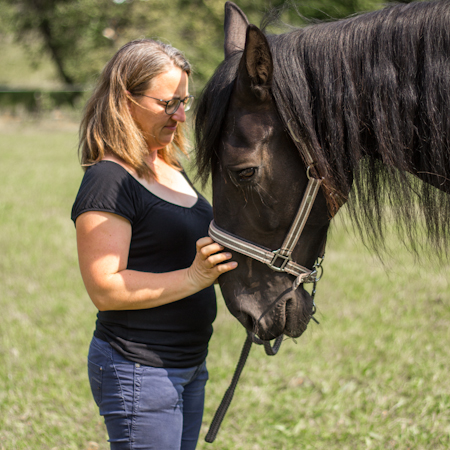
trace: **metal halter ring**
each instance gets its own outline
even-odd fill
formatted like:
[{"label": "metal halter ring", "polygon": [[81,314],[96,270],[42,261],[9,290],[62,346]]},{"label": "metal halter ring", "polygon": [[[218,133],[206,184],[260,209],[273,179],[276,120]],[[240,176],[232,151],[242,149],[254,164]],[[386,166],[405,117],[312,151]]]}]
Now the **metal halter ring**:
[{"label": "metal halter ring", "polygon": [[310,164],[307,168],[306,173],[308,180],[310,180],[312,178],[310,172],[311,168],[315,166],[315,163]]},{"label": "metal halter ring", "polygon": [[316,262],[313,267],[313,273],[315,273],[315,282],[317,282],[322,278],[324,270],[322,264],[324,260],[324,257],[318,257],[318,258]]}]

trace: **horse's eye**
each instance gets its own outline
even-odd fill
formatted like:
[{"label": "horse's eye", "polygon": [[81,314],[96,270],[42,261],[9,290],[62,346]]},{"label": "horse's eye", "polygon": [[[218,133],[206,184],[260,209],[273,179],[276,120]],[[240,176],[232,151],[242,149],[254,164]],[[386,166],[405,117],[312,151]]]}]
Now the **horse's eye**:
[{"label": "horse's eye", "polygon": [[256,172],[256,168],[247,168],[238,172],[238,174],[239,180],[243,181],[247,181],[251,179],[254,176]]}]

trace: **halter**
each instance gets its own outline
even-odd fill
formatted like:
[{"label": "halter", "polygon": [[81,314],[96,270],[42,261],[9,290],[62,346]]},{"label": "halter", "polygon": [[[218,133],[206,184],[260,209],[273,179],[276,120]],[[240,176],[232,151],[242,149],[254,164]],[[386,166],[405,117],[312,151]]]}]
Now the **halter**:
[{"label": "halter", "polygon": [[292,260],[292,253],[296,246],[305,226],[321,184],[322,180],[310,176],[310,165],[307,170],[308,184],[298,211],[289,231],[286,236],[280,249],[273,251],[239,237],[217,226],[213,220],[210,224],[209,229],[209,236],[216,242],[230,249],[263,263],[276,272],[285,272],[295,276],[296,278],[294,282],[295,290],[301,283],[310,283],[316,281],[316,276],[317,272],[315,268],[311,270],[293,261]]},{"label": "halter", "polygon": [[[285,272],[295,276],[296,278],[293,283],[293,290],[296,290],[301,283],[314,283],[318,281],[317,276],[317,268],[320,264],[315,264],[312,270],[292,261],[292,254],[302,233],[323,180],[319,178],[312,177],[310,171],[314,165],[314,161],[308,151],[302,151],[308,167],[306,172],[308,180],[307,186],[295,218],[288,232],[280,249],[272,251],[260,245],[253,243],[231,233],[217,226],[213,220],[210,224],[209,229],[209,236],[216,242],[230,249],[263,263],[276,272]],[[293,140],[299,142],[295,135],[288,121],[288,128],[291,134]]]}]

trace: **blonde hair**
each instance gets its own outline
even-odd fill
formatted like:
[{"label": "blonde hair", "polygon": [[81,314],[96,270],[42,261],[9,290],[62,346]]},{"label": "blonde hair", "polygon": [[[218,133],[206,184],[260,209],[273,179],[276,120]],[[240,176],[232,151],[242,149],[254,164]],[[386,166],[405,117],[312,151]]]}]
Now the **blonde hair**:
[{"label": "blonde hair", "polygon": [[[112,154],[118,157],[133,168],[139,176],[150,180],[155,178],[155,174],[145,161],[148,150],[144,137],[131,116],[128,106],[127,90],[133,95],[142,94],[150,87],[153,79],[157,76],[167,71],[174,65],[190,75],[191,71],[190,65],[181,52],[168,44],[149,39],[133,40],[123,46],[106,65],[99,79],[96,87],[85,108],[79,131],[79,151],[81,164],[84,168],[100,161],[108,154]],[[180,168],[177,156],[178,152],[187,153],[187,140],[183,132],[184,124],[179,123],[173,142],[157,152],[166,162],[176,168]]]}]

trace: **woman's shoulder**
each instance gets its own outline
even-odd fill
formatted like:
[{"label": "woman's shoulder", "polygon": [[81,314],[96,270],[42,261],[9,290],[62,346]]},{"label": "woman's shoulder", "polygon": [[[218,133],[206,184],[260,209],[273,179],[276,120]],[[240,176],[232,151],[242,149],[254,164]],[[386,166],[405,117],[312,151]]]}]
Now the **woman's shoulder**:
[{"label": "woman's shoulder", "polygon": [[122,166],[111,161],[104,160],[88,167],[82,181],[72,209],[72,218],[74,219],[83,212],[90,211],[102,211],[115,213],[124,216],[132,222],[140,205],[139,193],[137,190],[132,178],[129,174]]},{"label": "woman's shoulder", "polygon": [[81,184],[81,188],[93,189],[91,188],[109,191],[123,190],[131,192],[136,190],[133,176],[129,172],[124,166],[108,159],[109,160],[102,160],[87,168]]},{"label": "woman's shoulder", "polygon": [[123,165],[111,159],[104,159],[94,164],[89,166],[88,166],[86,170],[86,174],[88,174],[92,177],[95,176],[99,176],[106,177],[110,176],[122,178],[126,178],[129,172]]}]

